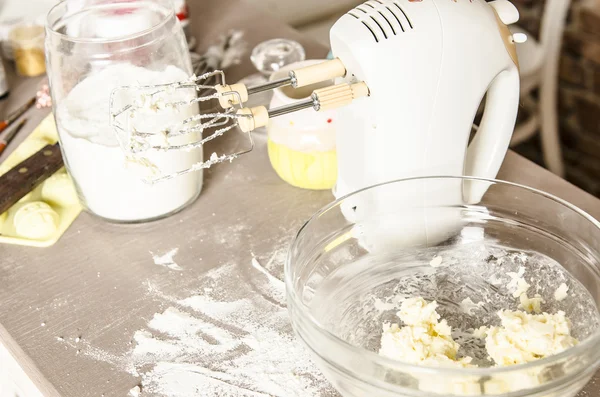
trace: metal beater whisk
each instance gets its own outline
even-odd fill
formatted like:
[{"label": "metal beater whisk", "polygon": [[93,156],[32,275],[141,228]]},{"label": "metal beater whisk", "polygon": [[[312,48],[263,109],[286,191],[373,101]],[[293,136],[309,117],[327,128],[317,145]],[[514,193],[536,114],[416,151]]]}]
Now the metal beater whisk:
[{"label": "metal beater whisk", "polygon": [[[346,69],[340,60],[335,59],[323,63],[291,71],[286,78],[249,88],[242,84],[227,85],[223,71],[215,71],[192,77],[186,81],[162,85],[121,87],[114,90],[110,99],[111,121],[121,147],[129,158],[141,159],[140,163],[148,163],[144,156],[148,151],[193,150],[237,127],[247,136],[249,144],[247,148],[232,154],[213,155],[206,161],[198,163],[190,168],[166,175],[154,175],[148,182],[158,182],[233,159],[252,150],[254,146],[251,131],[267,125],[270,118],[309,108],[319,111],[331,109],[350,104],[354,99],[369,96],[369,90],[365,82],[349,82],[314,90],[309,98],[287,106],[271,109],[261,106],[250,108],[242,107],[250,95],[284,86],[299,88],[345,76]],[[152,118],[158,115],[179,121],[157,128]],[[208,112],[198,111],[198,106],[215,100],[219,103]],[[205,83],[216,77],[220,81],[215,85]],[[183,139],[186,143],[172,142]],[[152,120],[145,123],[146,117]],[[201,137],[208,131],[209,135]]]}]

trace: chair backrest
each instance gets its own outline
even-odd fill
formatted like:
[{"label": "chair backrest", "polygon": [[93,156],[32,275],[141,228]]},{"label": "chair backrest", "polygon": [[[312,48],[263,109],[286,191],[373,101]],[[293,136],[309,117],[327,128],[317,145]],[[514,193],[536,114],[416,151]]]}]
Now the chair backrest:
[{"label": "chair backrest", "polygon": [[541,22],[539,40],[545,55],[546,55],[552,46],[553,43],[561,43],[566,24],[567,15],[571,4],[571,0],[545,0],[545,3]]}]

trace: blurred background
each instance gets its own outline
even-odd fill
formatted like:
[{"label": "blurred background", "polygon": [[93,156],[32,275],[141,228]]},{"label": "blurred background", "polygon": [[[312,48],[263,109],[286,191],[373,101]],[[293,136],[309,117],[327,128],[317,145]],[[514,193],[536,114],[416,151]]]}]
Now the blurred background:
[{"label": "blurred background", "polygon": [[[522,78],[522,102],[518,125],[511,145],[514,150],[594,195],[600,196],[600,0],[512,0],[521,12],[521,19],[516,29],[528,34],[528,41],[518,46]],[[275,15],[308,36],[328,47],[328,32],[333,23],[349,9],[361,3],[361,0],[338,0],[334,1],[312,0],[246,0],[267,12]],[[28,0],[25,8],[23,0],[0,0],[0,40],[7,41],[11,27],[25,20],[43,23],[45,14],[58,0]],[[10,50],[3,45],[3,59],[9,63],[11,59]],[[186,0],[175,0],[178,9],[185,5]],[[187,0],[188,4],[200,5],[203,0]]]}]

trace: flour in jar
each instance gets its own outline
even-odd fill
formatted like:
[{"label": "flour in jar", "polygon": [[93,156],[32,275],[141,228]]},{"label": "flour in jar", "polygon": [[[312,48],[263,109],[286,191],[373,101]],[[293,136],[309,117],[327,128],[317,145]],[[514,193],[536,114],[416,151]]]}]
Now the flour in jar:
[{"label": "flour in jar", "polygon": [[[171,65],[159,71],[124,63],[110,66],[86,78],[77,84],[56,108],[56,119],[62,148],[69,171],[77,186],[79,194],[90,211],[104,218],[120,221],[137,221],[160,217],[176,211],[195,199],[201,190],[202,182],[202,170],[191,173],[153,185],[145,183],[143,179],[144,167],[127,160],[119,145],[114,131],[109,122],[109,110],[111,91],[120,86],[165,84],[189,78],[185,71]],[[189,168],[202,160],[202,149],[190,151],[148,152],[146,159],[164,173],[169,173]],[[154,114],[144,114],[136,127],[160,131],[161,127],[179,122],[198,113],[198,107],[194,106],[178,110],[166,109]],[[167,94],[169,102],[190,99],[195,92],[177,90]],[[173,146],[198,140],[200,132],[186,136],[179,136],[170,141]],[[122,91],[115,99],[118,104],[132,103],[134,99],[132,92]]]}]

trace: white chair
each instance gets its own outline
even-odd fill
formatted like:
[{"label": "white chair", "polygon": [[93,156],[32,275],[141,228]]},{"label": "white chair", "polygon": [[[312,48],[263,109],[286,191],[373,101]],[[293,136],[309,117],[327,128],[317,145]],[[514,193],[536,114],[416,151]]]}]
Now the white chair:
[{"label": "white chair", "polygon": [[[529,139],[539,130],[540,134],[544,161],[549,170],[560,176],[564,176],[564,171],[559,134],[558,117],[558,74],[562,40],[568,11],[571,0],[546,0],[541,25],[539,40],[535,39],[530,33],[517,26],[510,27],[513,33],[524,33],[529,37],[525,43],[517,45],[521,74],[521,97],[523,101],[523,106],[530,112],[531,116],[523,122],[518,124],[513,135],[511,145],[515,145]],[[535,87],[539,87],[539,100],[534,100],[531,94]]]}]

